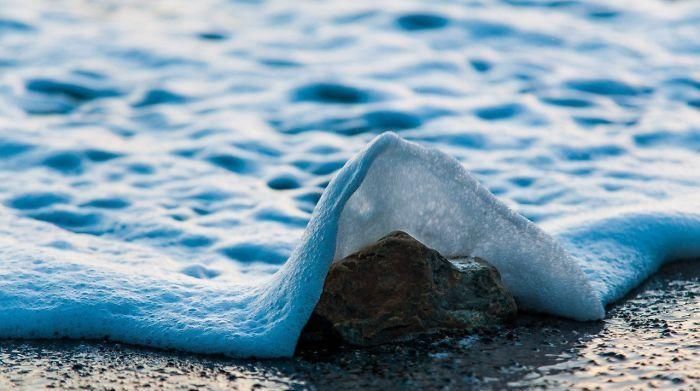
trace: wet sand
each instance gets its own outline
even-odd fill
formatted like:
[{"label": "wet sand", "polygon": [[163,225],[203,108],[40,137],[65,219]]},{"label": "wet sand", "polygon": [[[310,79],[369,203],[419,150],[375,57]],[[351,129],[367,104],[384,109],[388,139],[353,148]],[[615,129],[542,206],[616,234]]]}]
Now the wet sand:
[{"label": "wet sand", "polygon": [[678,262],[666,267],[612,308],[605,321],[583,323],[536,315],[522,315],[511,325],[474,335],[438,335],[403,344],[382,346],[366,349],[342,347],[327,351],[305,346],[292,360],[238,360],[147,349],[108,342],[60,341],[20,341],[8,340],[0,342],[0,389],[141,389],[212,390],[225,389],[385,389],[500,389],[505,388],[644,389],[655,388],[700,390],[700,262]]}]

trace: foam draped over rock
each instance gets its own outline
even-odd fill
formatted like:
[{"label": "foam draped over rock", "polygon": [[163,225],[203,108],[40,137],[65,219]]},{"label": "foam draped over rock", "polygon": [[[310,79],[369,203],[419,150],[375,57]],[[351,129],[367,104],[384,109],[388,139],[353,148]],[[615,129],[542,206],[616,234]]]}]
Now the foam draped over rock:
[{"label": "foam draped over rock", "polygon": [[236,356],[274,357],[291,355],[301,330],[319,299],[325,276],[331,263],[395,230],[403,230],[448,257],[477,256],[494,264],[521,308],[581,320],[601,319],[605,314],[604,306],[627,292],[669,258],[700,256],[700,201],[699,196],[640,210],[621,210],[586,219],[572,220],[548,227],[553,236],[511,210],[477,182],[456,160],[441,152],[410,143],[391,133],[383,133],[339,170],[321,197],[301,241],[285,264],[273,276],[237,282],[203,278],[193,278],[182,273],[182,265],[153,250],[133,244],[65,231],[48,224],[20,217],[6,209],[0,209],[0,337],[40,337],[103,338],[151,346]]}]

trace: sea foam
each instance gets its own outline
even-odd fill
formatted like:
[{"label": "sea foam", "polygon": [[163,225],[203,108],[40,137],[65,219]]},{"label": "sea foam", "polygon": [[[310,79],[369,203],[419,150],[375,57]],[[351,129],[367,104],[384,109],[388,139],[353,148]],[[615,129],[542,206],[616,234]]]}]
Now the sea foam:
[{"label": "sea foam", "polygon": [[393,230],[402,229],[448,256],[476,255],[493,262],[522,309],[584,320],[602,319],[605,305],[621,297],[668,259],[700,256],[700,204],[697,196],[648,208],[619,210],[590,217],[550,223],[551,235],[507,207],[474,179],[457,161],[442,152],[405,141],[393,133],[384,133],[344,165],[324,191],[301,240],[286,263],[272,276],[236,282],[191,278],[180,271],[182,265],[146,247],[65,231],[49,224],[17,216],[8,209],[0,209],[0,337],[37,337],[103,338],[163,348],[241,356],[275,357],[292,355],[301,330],[319,298],[328,265]]}]

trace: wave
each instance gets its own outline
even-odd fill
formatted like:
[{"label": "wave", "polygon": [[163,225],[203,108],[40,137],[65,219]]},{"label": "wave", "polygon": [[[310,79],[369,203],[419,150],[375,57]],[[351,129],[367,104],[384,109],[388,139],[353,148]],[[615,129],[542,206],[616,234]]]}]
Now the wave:
[{"label": "wave", "polygon": [[344,165],[322,194],[300,243],[276,274],[253,281],[226,281],[191,279],[180,272],[178,263],[143,247],[65,231],[44,223],[18,217],[6,209],[0,209],[0,336],[28,338],[102,338],[156,347],[235,356],[279,357],[292,355],[301,330],[318,301],[329,264],[394,230],[404,230],[447,256],[475,255],[494,263],[522,309],[582,320],[602,319],[605,315],[605,305],[619,298],[657,269],[668,258],[700,256],[700,198],[696,196],[647,208],[618,210],[552,224],[547,232],[508,208],[470,175],[459,162],[444,153],[411,143],[392,133],[384,133]]}]

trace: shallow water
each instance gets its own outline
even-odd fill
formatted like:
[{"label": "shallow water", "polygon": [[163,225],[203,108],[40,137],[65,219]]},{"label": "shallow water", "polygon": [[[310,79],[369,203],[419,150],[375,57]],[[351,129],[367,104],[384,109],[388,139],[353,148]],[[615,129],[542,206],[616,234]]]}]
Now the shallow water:
[{"label": "shallow water", "polygon": [[[436,2],[429,7],[421,2],[306,2],[299,4],[269,1],[136,2],[34,1],[4,0],[0,7],[0,201],[16,221],[41,221],[73,233],[101,237],[115,249],[89,249],[119,259],[126,242],[155,259],[162,256],[175,261],[181,276],[192,283],[244,282],[276,272],[297,243],[325,186],[344,162],[377,134],[390,129],[410,140],[437,147],[460,160],[490,191],[529,219],[542,224],[604,207],[659,200],[696,191],[700,183],[700,45],[700,6],[693,2],[586,2],[566,1]],[[59,250],[81,248],[87,240],[81,235],[52,236],[29,227],[19,236],[35,244]]]}]

